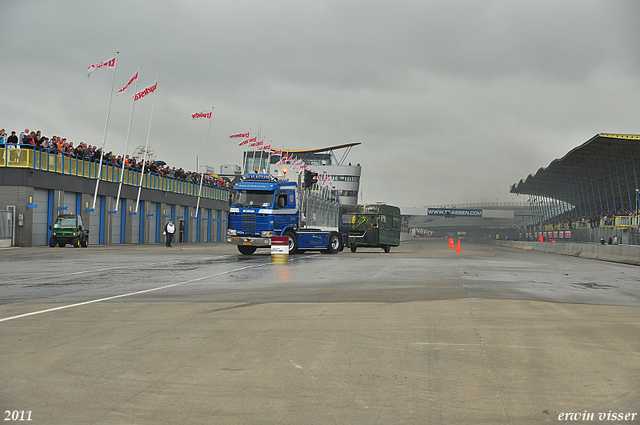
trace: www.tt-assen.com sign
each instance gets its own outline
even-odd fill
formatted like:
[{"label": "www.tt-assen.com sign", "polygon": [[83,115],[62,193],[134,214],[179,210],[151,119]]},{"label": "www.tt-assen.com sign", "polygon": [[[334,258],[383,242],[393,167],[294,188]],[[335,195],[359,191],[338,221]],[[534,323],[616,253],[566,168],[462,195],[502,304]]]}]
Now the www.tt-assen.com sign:
[{"label": "www.tt-assen.com sign", "polygon": [[428,208],[427,215],[430,216],[446,216],[453,217],[451,216],[460,217],[482,217],[482,210],[470,209],[441,208]]}]

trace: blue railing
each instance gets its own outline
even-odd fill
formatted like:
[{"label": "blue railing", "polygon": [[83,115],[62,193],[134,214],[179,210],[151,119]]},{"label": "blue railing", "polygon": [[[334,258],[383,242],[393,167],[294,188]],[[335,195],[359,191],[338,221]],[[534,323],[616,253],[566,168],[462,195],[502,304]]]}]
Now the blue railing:
[{"label": "blue railing", "polygon": [[[97,179],[99,174],[101,181],[120,183],[121,166],[104,163],[100,164],[53,150],[43,149],[28,145],[12,145],[2,144],[0,148],[0,167],[15,168],[27,168],[92,179]],[[140,185],[144,188],[193,196],[198,196],[200,184],[168,176],[145,172],[140,183],[141,173],[137,170],[125,167],[123,178],[123,184],[137,187]],[[223,188],[219,188],[203,185],[200,196],[204,198],[224,201],[228,201],[230,190]]]}]

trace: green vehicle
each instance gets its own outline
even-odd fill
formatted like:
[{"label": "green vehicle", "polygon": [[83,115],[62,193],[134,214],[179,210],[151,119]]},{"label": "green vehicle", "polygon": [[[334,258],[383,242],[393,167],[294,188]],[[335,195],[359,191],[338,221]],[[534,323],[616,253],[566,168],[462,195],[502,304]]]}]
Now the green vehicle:
[{"label": "green vehicle", "polygon": [[399,246],[400,242],[401,218],[400,208],[394,206],[379,203],[375,204],[351,205],[342,205],[340,208],[340,225],[339,230],[344,236],[346,244],[352,252],[356,252],[357,247],[382,248],[386,254],[389,252],[392,246]]},{"label": "green vehicle", "polygon": [[58,216],[56,222],[50,227],[51,235],[49,242],[49,246],[52,247],[58,246],[63,247],[67,244],[70,244],[77,248],[78,247],[88,247],[89,230],[84,228],[83,225],[81,216],[77,214],[63,214]]}]

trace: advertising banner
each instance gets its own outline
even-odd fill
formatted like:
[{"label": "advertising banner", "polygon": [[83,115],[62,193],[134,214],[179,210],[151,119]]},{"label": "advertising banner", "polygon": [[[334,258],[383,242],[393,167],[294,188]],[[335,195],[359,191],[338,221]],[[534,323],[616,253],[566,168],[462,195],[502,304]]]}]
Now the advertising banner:
[{"label": "advertising banner", "polygon": [[483,214],[481,209],[469,209],[447,208],[428,208],[427,213],[428,216],[458,217],[482,217]]}]

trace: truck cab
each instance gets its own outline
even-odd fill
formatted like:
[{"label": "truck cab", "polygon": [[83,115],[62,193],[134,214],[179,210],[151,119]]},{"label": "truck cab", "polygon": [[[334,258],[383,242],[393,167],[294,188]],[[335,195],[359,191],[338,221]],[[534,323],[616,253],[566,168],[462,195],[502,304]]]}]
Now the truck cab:
[{"label": "truck cab", "polygon": [[[237,245],[240,252],[244,255],[251,255],[259,248],[271,248],[271,236],[287,236],[289,240],[289,251],[292,255],[299,249],[325,250],[331,253],[337,252],[342,249],[342,240],[337,230],[338,207],[336,202],[317,202],[312,190],[292,181],[280,181],[267,174],[248,174],[243,181],[235,185],[230,201],[227,236],[227,242]],[[324,227],[306,227],[307,223],[315,223],[314,219],[320,217],[324,218],[331,214],[323,214],[327,210],[335,210],[335,224],[334,228]]]},{"label": "truck cab", "polygon": [[228,224],[227,241],[237,245],[240,252],[245,255],[254,253],[257,248],[270,247],[271,242],[270,238],[274,235],[281,236],[287,231],[295,232],[299,221],[299,210],[297,204],[296,188],[297,184],[293,182],[279,182],[267,175],[261,174],[248,175],[245,181],[236,184],[232,193]]}]

